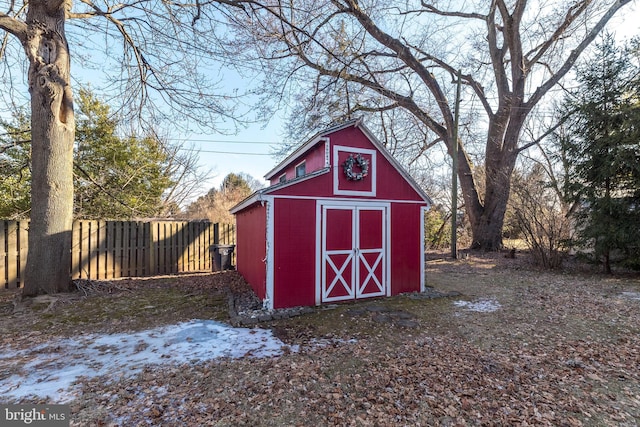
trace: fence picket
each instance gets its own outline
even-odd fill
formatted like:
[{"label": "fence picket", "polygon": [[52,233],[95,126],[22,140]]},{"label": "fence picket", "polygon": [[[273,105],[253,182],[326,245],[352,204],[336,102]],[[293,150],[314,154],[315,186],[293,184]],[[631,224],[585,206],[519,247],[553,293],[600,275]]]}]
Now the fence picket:
[{"label": "fence picket", "polygon": [[123,222],[123,263],[122,276],[132,276],[131,271],[131,266],[130,262],[132,253],[131,240],[132,222]]},{"label": "fence picket", "polygon": [[156,265],[157,255],[158,257],[157,248],[156,236],[157,230],[156,230],[158,223],[148,223],[148,232],[147,236],[148,247],[145,253],[146,257],[146,263],[147,267],[146,271],[146,275],[152,275],[156,274],[157,270]]},{"label": "fence picket", "polygon": [[197,264],[195,242],[197,234],[196,233],[196,229],[197,223],[193,222],[187,223],[188,233],[188,244],[187,248],[188,252],[189,266],[188,264],[189,271],[197,271]]},{"label": "fence picket", "polygon": [[94,252],[96,259],[96,279],[110,279],[107,272],[108,260],[108,246],[109,242],[108,238],[107,221],[97,221],[96,226],[97,239],[96,240],[96,248]]},{"label": "fence picket", "polygon": [[6,239],[6,233],[7,221],[0,220],[0,289],[5,289],[9,288],[8,277],[8,271],[6,266],[8,259],[8,255],[6,247],[7,240]]},{"label": "fence picket", "polygon": [[153,230],[154,230],[152,238],[153,247],[155,257],[154,258],[153,270],[155,274],[162,274],[163,270],[161,269],[160,265],[164,265],[164,255],[163,251],[161,247],[161,234],[163,230],[163,223],[153,223],[152,226]]},{"label": "fence picket", "polygon": [[175,233],[175,224],[171,223],[163,223],[163,232],[161,236],[161,245],[163,245],[164,258],[164,262],[162,265],[163,274],[170,274],[175,272],[175,268],[176,260],[173,242],[176,238]]},{"label": "fence picket", "polygon": [[115,222],[111,221],[107,221],[105,224],[105,276],[109,278],[115,278],[114,272],[115,256],[114,257],[115,247],[115,234],[116,226]]},{"label": "fence picket", "polygon": [[18,260],[19,278],[22,288],[24,285],[24,280],[26,268],[27,255],[28,249],[28,221],[19,221],[18,224],[18,230],[19,237],[18,252],[19,262]]},{"label": "fence picket", "polygon": [[19,288],[20,284],[18,281],[18,277],[17,250],[18,246],[17,225],[17,221],[9,221],[7,229],[7,254],[8,258],[7,267],[7,280],[9,288]]},{"label": "fence picket", "polygon": [[147,231],[147,224],[138,221],[136,229],[136,259],[135,257],[136,273],[135,271],[136,276],[144,276],[146,273],[145,250],[144,246],[146,241]]},{"label": "fence picket", "polygon": [[92,267],[92,261],[90,249],[93,247],[91,235],[92,229],[92,221],[78,221],[77,225],[79,238],[80,238],[79,244],[80,256],[80,269],[79,267],[80,278],[88,278],[96,275],[96,271]]},{"label": "fence picket", "polygon": [[164,225],[164,233],[162,241],[165,247],[164,249],[165,253],[165,261],[163,265],[164,271],[165,274],[169,274],[174,272],[174,266],[177,261],[176,260],[174,251],[173,246],[173,242],[176,237],[175,235],[174,224],[168,223]]},{"label": "fence picket", "polygon": [[184,271],[185,257],[184,244],[186,231],[183,223],[176,223],[176,239],[174,242],[174,249],[176,256],[177,263],[175,272],[178,273]]},{"label": "fence picket", "polygon": [[80,231],[80,227],[74,222],[72,229],[72,242],[71,265],[71,278],[76,279],[81,278],[81,274],[78,268],[81,264],[80,258],[82,253],[81,246],[81,240],[79,236]]}]

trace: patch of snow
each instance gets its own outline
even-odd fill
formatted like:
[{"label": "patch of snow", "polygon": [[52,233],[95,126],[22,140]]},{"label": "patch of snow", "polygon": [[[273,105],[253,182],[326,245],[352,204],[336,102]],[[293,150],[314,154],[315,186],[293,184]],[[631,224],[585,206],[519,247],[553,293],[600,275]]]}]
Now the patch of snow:
[{"label": "patch of snow", "polygon": [[105,375],[113,380],[123,377],[129,377],[141,372],[145,365],[175,363],[196,363],[222,357],[236,358],[247,357],[270,357],[282,354],[285,347],[292,351],[298,351],[297,346],[288,346],[272,335],[271,330],[239,328],[231,327],[222,323],[209,320],[193,320],[188,322],[132,333],[81,335],[77,338],[53,340],[44,345],[35,346],[27,350],[4,349],[0,357],[0,366],[11,366],[20,373],[0,379],[0,397],[17,399],[33,395],[50,399],[51,403],[65,403],[75,399],[77,391],[73,384],[83,377],[94,377]]},{"label": "patch of snow", "polygon": [[335,346],[345,344],[352,344],[357,343],[357,340],[352,338],[347,340],[345,339],[321,338],[315,338],[310,340],[309,344],[311,347],[322,348],[331,346]]},{"label": "patch of snow", "polygon": [[460,300],[458,301],[454,301],[454,305],[458,307],[463,308],[469,311],[488,313],[490,312],[494,312],[501,308],[501,306],[499,302],[493,299],[482,299],[474,301],[464,301]]},{"label": "patch of snow", "polygon": [[633,300],[640,300],[640,292],[622,292],[621,295],[625,298]]}]

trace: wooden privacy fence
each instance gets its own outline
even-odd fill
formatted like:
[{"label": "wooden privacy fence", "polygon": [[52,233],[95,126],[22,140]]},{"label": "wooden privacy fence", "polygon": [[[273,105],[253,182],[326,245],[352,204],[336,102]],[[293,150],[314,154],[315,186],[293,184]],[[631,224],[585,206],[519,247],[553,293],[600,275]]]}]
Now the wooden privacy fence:
[{"label": "wooden privacy fence", "polygon": [[[218,224],[205,221],[157,221],[143,222],[78,220],[73,222],[72,237],[72,245],[71,278],[78,279],[107,280],[122,277],[135,277],[192,272],[212,271],[214,267],[212,248],[216,245],[224,245],[235,244],[235,228],[228,224]],[[0,288],[10,289],[23,287],[27,251],[28,221],[18,221],[0,220]]]}]

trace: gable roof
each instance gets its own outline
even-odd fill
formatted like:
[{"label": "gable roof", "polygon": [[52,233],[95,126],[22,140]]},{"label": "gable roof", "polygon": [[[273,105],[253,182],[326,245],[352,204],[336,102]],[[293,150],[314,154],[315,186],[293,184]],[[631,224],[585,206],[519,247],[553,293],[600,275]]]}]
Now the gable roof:
[{"label": "gable roof", "polygon": [[346,121],[346,122],[329,127],[309,138],[305,143],[301,145],[265,175],[264,178],[269,180],[275,176],[292,163],[305,154],[319,142],[325,139],[328,135],[350,127],[357,127],[363,120],[359,118]]},{"label": "gable roof", "polygon": [[[432,204],[431,199],[404,168],[391,154],[363,123],[362,118],[357,118],[328,128],[322,131],[317,133],[300,146],[265,175],[265,179],[269,180],[280,173],[289,166],[303,156],[318,143],[325,140],[332,134],[341,130],[351,127],[359,128],[375,147],[385,158],[401,175],[429,206]],[[229,211],[234,214],[258,201],[263,200],[262,196],[276,190],[320,175],[329,172],[329,168],[324,168],[312,173],[293,179],[289,180],[284,183],[272,185],[259,190],[232,208]]]},{"label": "gable roof", "polygon": [[264,200],[262,196],[272,192],[316,177],[323,174],[330,172],[330,168],[324,168],[281,183],[277,183],[268,187],[258,190],[246,198],[230,209],[230,213],[234,214],[253,204]]}]

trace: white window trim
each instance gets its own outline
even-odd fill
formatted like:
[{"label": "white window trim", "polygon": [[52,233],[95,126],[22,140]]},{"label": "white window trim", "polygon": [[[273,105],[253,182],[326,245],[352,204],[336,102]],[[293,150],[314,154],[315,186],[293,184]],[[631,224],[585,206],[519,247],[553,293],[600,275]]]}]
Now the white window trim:
[{"label": "white window trim", "polygon": [[[338,195],[369,196],[374,197],[376,196],[377,156],[377,150],[352,147],[346,146],[334,145],[333,150],[333,194]],[[339,177],[342,172],[342,165],[339,164],[339,153],[343,151],[351,153],[362,154],[367,154],[371,156],[371,162],[369,166],[369,170],[368,179],[371,179],[371,191],[346,190],[339,190]]]},{"label": "white window trim", "polygon": [[[295,178],[299,178],[303,176],[307,175],[306,168],[306,160],[304,160],[296,165],[295,164],[294,170]],[[305,165],[305,173],[302,175],[298,175],[297,169],[302,165]]]}]

